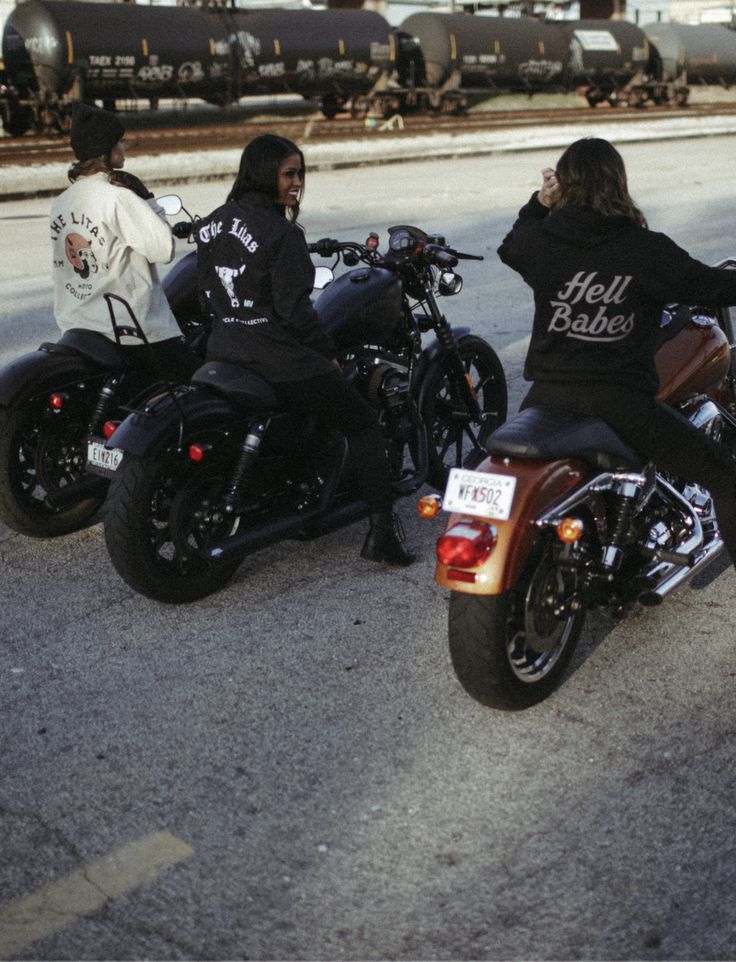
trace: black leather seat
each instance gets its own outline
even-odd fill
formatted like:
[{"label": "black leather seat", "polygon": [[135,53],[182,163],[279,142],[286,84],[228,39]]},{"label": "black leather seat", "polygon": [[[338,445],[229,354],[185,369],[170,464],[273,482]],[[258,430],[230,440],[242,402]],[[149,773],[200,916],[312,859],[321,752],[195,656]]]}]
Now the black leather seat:
[{"label": "black leather seat", "polygon": [[492,454],[531,460],[552,460],[560,458],[572,458],[582,460],[602,470],[642,470],[646,462],[638,453],[624,443],[607,423],[597,418],[540,407],[530,407],[516,415],[493,432],[486,444],[486,449]]},{"label": "black leather seat", "polygon": [[115,342],[101,333],[84,329],[73,328],[64,332],[58,342],[44,342],[39,349],[52,353],[80,354],[103,367],[113,370],[122,370],[128,365],[123,352]]},{"label": "black leather seat", "polygon": [[258,375],[243,368],[223,361],[216,360],[207,362],[196,370],[192,378],[192,383],[204,385],[222,393],[238,405],[247,406],[250,410],[259,411],[277,410],[281,407],[278,397],[269,383]]}]

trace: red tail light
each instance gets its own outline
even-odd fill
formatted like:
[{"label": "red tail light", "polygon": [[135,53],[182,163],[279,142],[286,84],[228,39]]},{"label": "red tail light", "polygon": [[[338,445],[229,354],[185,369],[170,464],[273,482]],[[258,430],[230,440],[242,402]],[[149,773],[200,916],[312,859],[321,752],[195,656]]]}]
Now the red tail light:
[{"label": "red tail light", "polygon": [[436,550],[438,559],[442,564],[465,568],[477,566],[487,559],[496,544],[497,538],[496,530],[492,526],[480,521],[476,522],[465,521],[454,525],[447,533],[438,539]]},{"label": "red tail light", "polygon": [[106,421],[103,426],[102,432],[105,439],[109,439],[112,435],[121,422],[117,421]]},{"label": "red tail light", "polygon": [[68,395],[64,393],[54,393],[49,396],[49,404],[52,409],[60,411],[68,397]]},{"label": "red tail light", "polygon": [[189,457],[191,460],[198,463],[202,461],[205,455],[205,447],[198,444],[191,444],[188,449]]}]

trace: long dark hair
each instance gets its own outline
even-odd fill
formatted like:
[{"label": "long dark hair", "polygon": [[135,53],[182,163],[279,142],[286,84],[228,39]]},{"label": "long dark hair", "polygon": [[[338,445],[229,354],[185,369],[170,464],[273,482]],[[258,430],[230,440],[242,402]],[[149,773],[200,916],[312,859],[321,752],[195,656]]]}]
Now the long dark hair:
[{"label": "long dark hair", "polygon": [[[303,153],[291,140],[275,134],[263,134],[253,139],[243,150],[238,173],[228,196],[227,201],[239,200],[246,193],[257,192],[276,202],[279,194],[278,181],[279,166],[290,156],[297,153],[302,169],[306,171]],[[299,203],[288,209],[290,218],[294,221],[298,219]],[[302,192],[299,199],[301,201],[303,195],[305,175],[302,176]]]},{"label": "long dark hair", "polygon": [[113,172],[110,153],[96,157],[81,161],[76,161],[69,169],[67,173],[68,178],[73,184],[79,177],[88,176],[100,172],[104,172],[109,175]]},{"label": "long dark hair", "polygon": [[642,226],[648,226],[645,217],[629,195],[626,172],[623,158],[612,144],[603,138],[582,138],[571,144],[560,157],[556,169],[559,191],[554,207],[574,206],[590,208],[605,216],[623,216]]}]

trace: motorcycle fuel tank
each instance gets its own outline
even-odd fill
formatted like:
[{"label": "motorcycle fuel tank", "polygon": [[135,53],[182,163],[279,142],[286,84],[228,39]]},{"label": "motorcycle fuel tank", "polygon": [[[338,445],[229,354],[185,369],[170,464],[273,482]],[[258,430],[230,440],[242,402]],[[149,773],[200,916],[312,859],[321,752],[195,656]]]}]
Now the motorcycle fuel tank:
[{"label": "motorcycle fuel tank", "polygon": [[382,268],[360,268],[348,272],[339,277],[325,289],[317,300],[316,309],[324,330],[330,335],[340,350],[363,344],[385,344],[390,341],[401,318],[402,282],[392,273]]},{"label": "motorcycle fuel tank", "polygon": [[731,354],[727,337],[713,318],[697,315],[676,336],[662,345],[654,356],[660,383],[659,398],[672,404],[695,393],[707,393],[718,386],[729,370]]}]

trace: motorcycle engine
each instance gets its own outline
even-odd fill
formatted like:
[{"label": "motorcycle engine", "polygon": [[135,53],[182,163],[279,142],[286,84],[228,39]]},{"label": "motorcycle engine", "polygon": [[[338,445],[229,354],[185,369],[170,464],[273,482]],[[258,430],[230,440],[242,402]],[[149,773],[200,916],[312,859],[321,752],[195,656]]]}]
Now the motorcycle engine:
[{"label": "motorcycle engine", "polygon": [[413,407],[410,390],[409,370],[403,366],[380,357],[373,356],[359,358],[356,363],[354,384],[377,411],[385,433],[395,441],[401,443],[408,441],[412,427],[411,411]]}]

